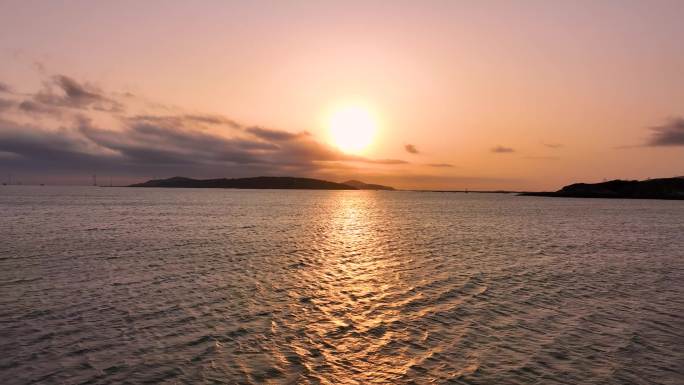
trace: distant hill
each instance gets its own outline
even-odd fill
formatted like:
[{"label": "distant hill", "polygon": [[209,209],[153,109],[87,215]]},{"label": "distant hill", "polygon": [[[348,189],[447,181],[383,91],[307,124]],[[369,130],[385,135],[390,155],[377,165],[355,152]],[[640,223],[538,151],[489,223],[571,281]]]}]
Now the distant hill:
[{"label": "distant hill", "polygon": [[343,184],[354,187],[357,189],[362,190],[395,190],[393,187],[375,184],[369,184],[356,180],[348,180],[350,181],[343,182]]},{"label": "distant hill", "polygon": [[641,181],[635,181],[615,180],[599,183],[590,184],[584,183],[577,183],[566,186],[555,192],[526,192],[519,195],[534,196],[563,197],[592,198],[616,198],[639,199],[671,199],[684,200],[684,178],[680,177],[668,178],[652,179]]},{"label": "distant hill", "polygon": [[266,177],[262,176],[260,177],[229,179],[224,178],[216,179],[207,179],[203,180],[181,177],[176,177],[165,179],[152,180],[142,183],[130,185],[129,187],[155,187],[178,188],[224,188],[247,189],[302,189],[325,190],[355,190],[358,188],[344,184],[309,178],[287,177]]}]

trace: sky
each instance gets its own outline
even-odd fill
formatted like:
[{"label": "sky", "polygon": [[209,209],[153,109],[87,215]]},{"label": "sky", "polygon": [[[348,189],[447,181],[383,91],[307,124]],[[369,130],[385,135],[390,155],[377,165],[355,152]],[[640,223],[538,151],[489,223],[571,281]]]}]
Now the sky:
[{"label": "sky", "polygon": [[[94,173],[102,180],[123,184],[178,175],[201,178],[269,175],[314,177],[335,181],[354,179],[409,189],[466,189],[555,190],[569,183],[684,176],[684,1],[196,1],[0,1],[0,180],[26,183],[89,184]],[[351,108],[361,120],[338,118]]]}]

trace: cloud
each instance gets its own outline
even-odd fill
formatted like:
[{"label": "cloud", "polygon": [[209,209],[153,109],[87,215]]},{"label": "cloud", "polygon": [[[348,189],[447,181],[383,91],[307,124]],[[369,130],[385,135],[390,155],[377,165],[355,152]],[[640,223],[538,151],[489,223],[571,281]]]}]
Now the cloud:
[{"label": "cloud", "polygon": [[260,159],[255,152],[276,150],[279,148],[273,144],[242,139],[225,138],[217,135],[195,130],[188,130],[178,127],[166,127],[153,125],[146,123],[135,123],[120,131],[107,130],[94,127],[87,120],[79,125],[79,131],[88,139],[102,148],[120,154],[128,163],[165,164],[207,164],[225,162],[230,162],[239,164],[248,163],[260,163]]},{"label": "cloud", "polygon": [[10,93],[12,92],[12,88],[8,85],[6,83],[0,82],[0,93]]},{"label": "cloud", "polygon": [[42,61],[36,60],[34,61],[33,61],[32,65],[35,70],[42,74],[43,74],[47,73],[45,64]]},{"label": "cloud", "polygon": [[[100,111],[115,112],[121,112],[123,108],[121,103],[104,95],[100,90],[92,86],[86,84],[82,84],[67,76],[63,75],[54,75],[49,82],[45,82],[45,88],[34,95],[33,101],[47,106],[62,107],[66,107],[78,109],[91,109]],[[60,91],[56,93],[53,88],[55,85]]]},{"label": "cloud", "polygon": [[426,166],[438,168],[453,168],[454,166],[454,165],[447,163],[429,163],[431,164],[426,164]]},{"label": "cloud", "polygon": [[108,160],[109,154],[93,152],[87,140],[68,129],[47,130],[32,125],[20,124],[5,120],[0,120],[0,151],[16,154],[22,166],[35,167],[48,169],[54,166],[61,167],[65,166],[72,168],[79,169],[86,165],[95,166]]},{"label": "cloud", "polygon": [[0,112],[7,110],[15,106],[15,102],[12,100],[0,98]]},{"label": "cloud", "polygon": [[294,140],[306,136],[310,135],[308,132],[292,133],[284,131],[269,129],[255,126],[246,128],[246,131],[260,138],[267,140],[279,142],[284,141]]},{"label": "cloud", "polygon": [[548,148],[555,149],[559,149],[565,146],[562,145],[564,144],[556,143],[548,143],[542,142],[542,145]]},{"label": "cloud", "polygon": [[235,121],[219,115],[201,114],[197,114],[155,115],[149,114],[147,115],[135,115],[128,118],[130,121],[151,123],[169,127],[180,126],[188,127],[191,126],[196,126],[197,124],[212,125],[223,125],[235,128],[243,128],[240,124]]},{"label": "cloud", "polygon": [[19,109],[29,114],[36,115],[42,115],[40,114],[49,115],[53,115],[60,116],[62,111],[60,109],[53,106],[33,101],[34,100],[25,100],[19,104]]},{"label": "cloud", "polygon": [[674,118],[664,124],[652,128],[653,132],[652,136],[646,145],[649,146],[684,146],[684,118]]},{"label": "cloud", "polygon": [[491,149],[491,152],[496,153],[512,153],[516,151],[512,148],[499,145],[497,145]]},{"label": "cloud", "polygon": [[404,147],[407,152],[413,154],[418,154],[419,152],[416,146],[412,144],[406,144]]},{"label": "cloud", "polygon": [[[305,131],[295,133],[271,128],[244,125],[225,116],[206,114],[188,114],[177,108],[155,107],[150,103],[143,114],[126,114],[132,109],[123,98],[121,103],[103,91],[60,74],[51,78],[43,89],[33,94],[14,96],[12,100],[0,99],[0,152],[13,155],[0,157],[0,166],[37,175],[53,175],[57,172],[82,172],[86,170],[107,170],[127,175],[184,175],[201,177],[265,175],[319,175],[327,170],[350,168],[359,163],[393,166],[409,163],[399,159],[375,159],[344,153],[333,147],[317,141],[312,135]],[[130,95],[131,103],[139,103],[140,99]]]}]

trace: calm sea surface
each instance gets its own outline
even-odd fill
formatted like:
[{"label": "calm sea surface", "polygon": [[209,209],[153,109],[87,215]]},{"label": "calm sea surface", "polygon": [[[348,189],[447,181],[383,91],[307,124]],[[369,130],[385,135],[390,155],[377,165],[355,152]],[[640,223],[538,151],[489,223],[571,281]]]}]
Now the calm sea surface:
[{"label": "calm sea surface", "polygon": [[230,383],[325,384],[684,384],[684,202],[645,200],[593,200],[520,197],[512,195],[350,191],[279,191],[38,187],[0,186],[0,384]]}]

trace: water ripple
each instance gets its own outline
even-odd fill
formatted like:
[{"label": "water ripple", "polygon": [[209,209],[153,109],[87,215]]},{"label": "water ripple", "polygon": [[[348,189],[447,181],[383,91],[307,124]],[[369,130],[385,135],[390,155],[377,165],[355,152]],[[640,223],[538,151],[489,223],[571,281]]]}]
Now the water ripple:
[{"label": "water ripple", "polygon": [[681,384],[684,377],[684,236],[684,206],[681,202],[549,199],[498,195],[349,191],[284,191],[149,190],[77,188],[10,187],[0,190],[0,345],[0,384],[234,383],[238,384]]}]

